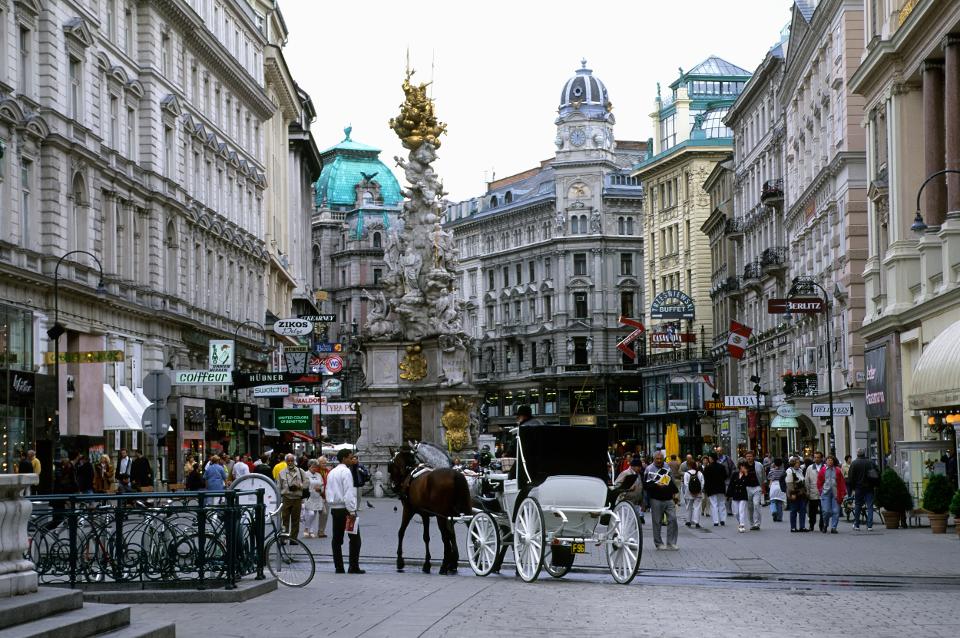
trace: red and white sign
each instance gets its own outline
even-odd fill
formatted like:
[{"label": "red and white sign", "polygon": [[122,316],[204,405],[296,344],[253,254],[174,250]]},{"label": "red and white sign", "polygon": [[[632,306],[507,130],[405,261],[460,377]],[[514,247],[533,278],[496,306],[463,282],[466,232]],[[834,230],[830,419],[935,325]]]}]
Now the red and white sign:
[{"label": "red and white sign", "polygon": [[343,359],[339,356],[333,355],[328,357],[324,361],[324,368],[331,374],[335,374],[341,372],[343,368]]},{"label": "red and white sign", "polygon": [[294,395],[290,397],[292,404],[297,405],[326,405],[327,399],[325,396],[319,397],[312,395]]},{"label": "red and white sign", "polygon": [[742,358],[748,346],[748,340],[752,332],[752,328],[738,323],[731,320],[730,328],[730,332],[727,345],[728,351],[731,357],[738,359]]},{"label": "red and white sign", "polygon": [[643,324],[639,321],[625,316],[620,316],[617,321],[623,325],[635,328],[632,332],[619,342],[616,347],[633,360],[637,355],[631,346],[637,339],[641,337],[645,329]]}]

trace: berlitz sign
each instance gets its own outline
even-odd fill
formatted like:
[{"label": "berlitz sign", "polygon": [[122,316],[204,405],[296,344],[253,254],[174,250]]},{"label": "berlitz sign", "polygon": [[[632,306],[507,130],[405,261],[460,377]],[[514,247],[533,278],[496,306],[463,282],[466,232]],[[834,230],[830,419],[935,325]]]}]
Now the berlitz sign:
[{"label": "berlitz sign", "polygon": [[817,314],[823,312],[824,308],[824,300],[814,297],[807,298],[796,297],[787,299],[768,299],[768,314],[785,314],[788,312],[798,314]]}]

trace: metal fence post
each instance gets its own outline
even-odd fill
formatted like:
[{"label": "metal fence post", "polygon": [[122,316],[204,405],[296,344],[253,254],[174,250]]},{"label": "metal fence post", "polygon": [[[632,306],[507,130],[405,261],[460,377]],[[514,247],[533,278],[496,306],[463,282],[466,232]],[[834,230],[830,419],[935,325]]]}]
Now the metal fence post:
[{"label": "metal fence post", "polygon": [[78,522],[76,512],[76,503],[73,497],[68,498],[68,505],[69,509],[67,514],[69,541],[70,545],[69,552],[69,577],[70,587],[74,588],[76,584],[78,552],[77,543]]},{"label": "metal fence post", "polygon": [[114,551],[115,553],[113,562],[114,570],[114,581],[120,582],[123,574],[122,567],[122,563],[125,558],[124,545],[124,541],[122,537],[123,531],[123,507],[127,501],[118,499],[115,503],[114,511],[115,521],[115,536]]},{"label": "metal fence post", "polygon": [[236,589],[235,579],[236,564],[237,558],[238,506],[237,493],[233,490],[227,490],[225,496],[225,509],[224,524],[226,535],[226,584],[225,589]]},{"label": "metal fence post", "polygon": [[265,529],[265,515],[264,488],[259,488],[256,490],[257,496],[257,501],[255,511],[255,518],[254,539],[256,554],[256,580],[262,580],[266,577],[264,576],[265,558],[264,551]]},{"label": "metal fence post", "polygon": [[198,589],[202,590],[205,589],[205,576],[204,572],[206,559],[205,555],[206,511],[205,495],[200,491],[198,501],[198,511],[197,515],[198,527],[198,543],[197,566],[199,574],[199,582]]}]

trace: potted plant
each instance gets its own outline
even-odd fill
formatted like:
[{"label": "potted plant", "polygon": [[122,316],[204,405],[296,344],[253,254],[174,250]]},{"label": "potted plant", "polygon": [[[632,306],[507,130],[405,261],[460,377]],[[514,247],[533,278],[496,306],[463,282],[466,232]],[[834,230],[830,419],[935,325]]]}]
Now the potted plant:
[{"label": "potted plant", "polygon": [[955,529],[959,538],[960,536],[960,490],[956,490],[950,504],[950,511],[953,515],[955,520]]},{"label": "potted plant", "polygon": [[898,529],[900,521],[904,518],[905,512],[913,509],[913,499],[906,484],[897,472],[891,468],[886,468],[881,475],[880,483],[877,489],[876,496],[877,503],[883,510],[884,523],[887,529]]},{"label": "potted plant", "polygon": [[923,507],[928,513],[928,518],[930,522],[932,532],[941,534],[946,532],[947,517],[954,491],[952,486],[947,477],[941,474],[934,474],[929,478],[923,494]]}]

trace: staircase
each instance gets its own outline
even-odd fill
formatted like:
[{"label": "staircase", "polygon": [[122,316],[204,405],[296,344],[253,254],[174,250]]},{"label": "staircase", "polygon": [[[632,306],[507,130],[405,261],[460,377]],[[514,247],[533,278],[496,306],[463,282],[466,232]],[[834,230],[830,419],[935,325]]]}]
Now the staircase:
[{"label": "staircase", "polygon": [[130,606],[90,603],[84,603],[82,591],[54,588],[40,588],[36,591],[23,595],[0,598],[0,638],[85,638],[94,636],[115,638],[175,638],[175,623],[151,623],[131,624]]}]

